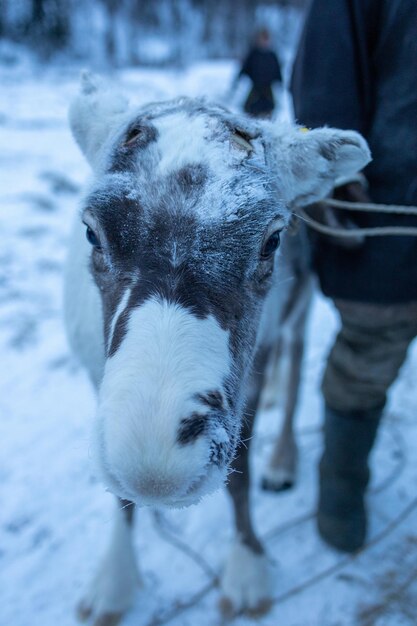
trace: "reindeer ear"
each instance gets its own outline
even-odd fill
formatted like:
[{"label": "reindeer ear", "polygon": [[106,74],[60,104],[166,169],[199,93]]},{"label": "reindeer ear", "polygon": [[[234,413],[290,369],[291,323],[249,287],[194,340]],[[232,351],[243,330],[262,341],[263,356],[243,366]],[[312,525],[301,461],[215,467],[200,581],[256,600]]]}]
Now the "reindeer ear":
[{"label": "reindeer ear", "polygon": [[118,93],[114,93],[100,78],[84,70],[81,75],[81,81],[80,92],[71,105],[69,111],[69,121],[73,136],[92,167],[96,167],[101,148],[112,131],[118,124],[128,109],[128,102],[126,98]]},{"label": "reindeer ear", "polygon": [[354,131],[346,131],[330,128],[322,128],[311,130],[299,127],[285,128],[273,128],[274,139],[271,148],[272,156],[283,190],[284,198],[290,208],[306,205],[324,198],[335,185],[337,179],[351,176],[361,170],[371,159],[370,151],[366,142],[360,134]]}]

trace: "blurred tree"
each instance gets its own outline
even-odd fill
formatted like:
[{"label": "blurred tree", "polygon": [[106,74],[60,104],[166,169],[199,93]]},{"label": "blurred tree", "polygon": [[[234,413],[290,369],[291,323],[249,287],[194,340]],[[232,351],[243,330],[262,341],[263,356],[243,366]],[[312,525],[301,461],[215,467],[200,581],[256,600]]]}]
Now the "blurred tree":
[{"label": "blurred tree", "polygon": [[117,65],[117,37],[116,32],[117,18],[117,14],[120,4],[119,0],[101,0],[105,8],[106,12],[105,39],[105,48],[108,65]]},{"label": "blurred tree", "polygon": [[26,30],[29,38],[40,52],[48,56],[57,50],[63,50],[69,42],[71,30],[71,1],[67,0],[32,0],[32,10],[30,19],[26,26]]},{"label": "blurred tree", "polygon": [[62,51],[88,62],[111,65],[157,62],[184,64],[199,58],[242,57],[262,16],[275,14],[274,25],[269,23],[277,45],[285,46],[293,36],[294,8],[302,9],[309,0],[192,0],[160,0],[153,2],[142,0],[0,0],[0,36],[28,44],[45,57]]},{"label": "blurred tree", "polygon": [[6,33],[5,12],[6,8],[6,4],[5,0],[0,0],[0,37],[3,37]]}]

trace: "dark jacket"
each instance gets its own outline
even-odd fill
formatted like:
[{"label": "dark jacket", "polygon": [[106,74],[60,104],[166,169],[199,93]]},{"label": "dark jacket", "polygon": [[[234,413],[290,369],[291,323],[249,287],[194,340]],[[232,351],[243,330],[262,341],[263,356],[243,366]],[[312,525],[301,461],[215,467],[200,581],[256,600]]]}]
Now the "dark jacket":
[{"label": "dark jacket", "polygon": [[259,115],[271,113],[275,105],[271,85],[275,82],[282,82],[282,77],[279,63],[276,54],[271,50],[258,47],[254,47],[250,51],[244,62],[240,71],[239,76],[246,75],[251,79],[253,86],[244,106],[245,111],[252,115]]},{"label": "dark jacket", "polygon": [[[417,205],[417,0],[312,0],[292,75],[292,89],[296,119],[310,128],[324,125],[357,130],[366,137],[374,159],[364,172],[370,184],[369,192],[373,202]],[[323,291],[331,297],[363,302],[392,303],[417,300],[417,237],[387,237],[367,238],[364,245],[358,249],[349,251],[331,243],[328,237],[318,237],[312,253]],[[356,224],[365,226],[417,224],[417,218],[364,214],[359,217],[355,215]]]}]

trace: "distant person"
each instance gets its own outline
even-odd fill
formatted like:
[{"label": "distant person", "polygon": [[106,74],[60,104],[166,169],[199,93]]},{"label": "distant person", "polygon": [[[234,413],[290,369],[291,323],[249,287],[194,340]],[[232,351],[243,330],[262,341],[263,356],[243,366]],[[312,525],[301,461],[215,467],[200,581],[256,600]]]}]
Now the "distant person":
[{"label": "distant person", "polygon": [[[412,236],[366,237],[361,245],[349,249],[338,244],[333,237],[319,236],[313,246],[314,265],[324,294],[332,299],[340,316],[341,328],[329,355],[322,385],[325,403],[324,450],[319,469],[318,529],[325,541],[342,551],[353,552],[364,545],[367,528],[365,494],[370,476],[368,462],[386,401],[386,395],[406,358],[408,348],[417,335],[417,238]],[[363,183],[351,182],[339,187],[338,196],[351,201],[371,199],[375,203],[417,205],[417,1],[412,0],[312,0],[294,67],[292,81],[295,114],[300,123],[313,127],[327,125],[360,131],[370,144],[373,160],[364,172]],[[351,212],[350,219],[361,227],[396,226],[416,226],[416,219],[410,216]]]},{"label": "distant person", "polygon": [[273,82],[282,84],[282,76],[279,62],[277,56],[270,46],[270,35],[268,29],[262,28],[257,33],[255,39],[255,44],[250,50],[235,81],[235,86],[243,74],[248,76],[253,85],[244,105],[244,111],[251,116],[269,118],[272,114],[275,107],[275,102],[272,87]]}]

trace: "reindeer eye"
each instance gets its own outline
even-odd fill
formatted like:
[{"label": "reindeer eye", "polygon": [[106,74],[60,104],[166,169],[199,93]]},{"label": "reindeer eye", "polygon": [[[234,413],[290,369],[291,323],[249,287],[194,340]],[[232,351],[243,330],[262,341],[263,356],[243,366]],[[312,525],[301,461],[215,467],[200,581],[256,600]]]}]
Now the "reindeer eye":
[{"label": "reindeer eye", "polygon": [[261,255],[261,259],[265,260],[271,257],[278,248],[280,244],[280,231],[274,231],[268,238],[264,243],[262,248]]},{"label": "reindeer eye", "polygon": [[86,237],[88,241],[95,249],[100,250],[101,250],[101,247],[100,242],[97,236],[90,226],[86,225]]},{"label": "reindeer eye", "polygon": [[140,137],[142,133],[142,129],[141,128],[136,126],[136,127],[131,128],[127,135],[125,140],[123,144],[125,146],[129,146],[135,143],[136,140]]},{"label": "reindeer eye", "polygon": [[239,147],[249,152],[253,152],[253,147],[250,141],[250,136],[245,132],[238,129],[235,129],[232,134],[231,138],[233,143]]}]

